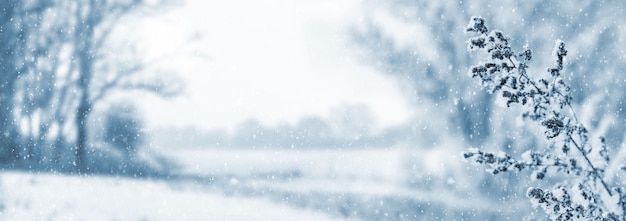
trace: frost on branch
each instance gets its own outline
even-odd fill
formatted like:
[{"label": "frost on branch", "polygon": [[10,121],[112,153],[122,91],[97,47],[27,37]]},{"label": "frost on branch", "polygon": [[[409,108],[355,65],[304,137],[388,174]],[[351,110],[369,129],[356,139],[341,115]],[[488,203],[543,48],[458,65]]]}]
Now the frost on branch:
[{"label": "frost on branch", "polygon": [[564,221],[569,220],[620,220],[618,216],[614,213],[605,213],[602,208],[598,206],[601,197],[589,188],[580,184],[574,187],[559,186],[551,191],[538,188],[529,188],[526,195],[530,198],[530,200],[534,207],[539,206],[546,211],[552,220],[560,220]]},{"label": "frost on branch", "polygon": [[478,163],[483,164],[490,166],[490,168],[486,170],[494,175],[502,172],[506,172],[512,170],[520,171],[524,169],[529,163],[522,162],[514,160],[511,156],[504,153],[496,154],[483,152],[475,148],[471,148],[468,152],[464,153],[464,157]]},{"label": "frost on branch", "polygon": [[553,189],[530,188],[526,194],[535,206],[541,206],[552,220],[626,220],[626,196],[620,188],[610,188],[604,180],[604,167],[609,164],[610,158],[603,137],[599,138],[602,144],[599,154],[604,162],[599,165],[589,159],[593,149],[588,139],[588,130],[578,121],[571,104],[570,87],[561,76],[564,67],[567,50],[563,41],[557,39],[553,52],[555,60],[554,67],[548,67],[549,78],[534,79],[527,71],[528,64],[533,58],[532,50],[526,44],[520,52],[515,52],[509,43],[511,39],[500,31],[489,31],[482,17],[472,17],[465,31],[475,34],[467,42],[468,52],[482,52],[487,54],[484,60],[469,69],[469,75],[479,80],[481,85],[489,92],[503,97],[508,108],[515,104],[524,111],[522,116],[528,120],[534,121],[543,128],[544,135],[551,144],[546,148],[540,148],[524,154],[520,161],[507,154],[486,153],[474,148],[464,154],[465,158],[488,167],[487,171],[495,175],[504,172],[514,171],[518,172],[527,169],[532,171],[531,180],[542,180],[548,175],[565,179]]}]

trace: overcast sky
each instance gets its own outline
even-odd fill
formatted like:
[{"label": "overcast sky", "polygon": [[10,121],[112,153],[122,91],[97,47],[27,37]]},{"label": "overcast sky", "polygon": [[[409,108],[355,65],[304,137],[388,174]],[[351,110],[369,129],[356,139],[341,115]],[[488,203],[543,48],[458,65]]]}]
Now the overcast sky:
[{"label": "overcast sky", "polygon": [[125,36],[129,43],[140,49],[147,59],[166,56],[165,60],[156,64],[160,70],[175,72],[185,79],[188,87],[185,94],[172,100],[165,101],[154,98],[142,99],[142,108],[150,126],[154,127],[192,124],[204,128],[232,127],[249,118],[256,118],[269,125],[283,121],[294,122],[303,116],[316,115],[324,117],[344,105],[366,105],[371,109],[379,126],[387,126],[400,123],[409,118],[411,111],[407,98],[399,89],[397,81],[380,73],[374,68],[357,57],[357,49],[348,36],[349,28],[362,21],[365,10],[359,1],[305,1],[283,0],[259,1],[249,0],[221,1],[189,0],[182,6],[173,8],[164,14],[127,25],[134,34]]}]

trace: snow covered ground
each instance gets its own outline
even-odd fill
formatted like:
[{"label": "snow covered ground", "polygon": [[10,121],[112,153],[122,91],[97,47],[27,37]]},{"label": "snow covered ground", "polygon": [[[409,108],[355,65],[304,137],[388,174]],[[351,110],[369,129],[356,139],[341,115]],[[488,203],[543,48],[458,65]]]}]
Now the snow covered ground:
[{"label": "snow covered ground", "polygon": [[226,196],[218,192],[194,189],[174,188],[169,181],[152,181],[110,177],[74,177],[58,175],[9,172],[1,175],[2,187],[3,212],[0,217],[4,220],[340,220],[321,212],[306,211],[281,204],[275,204],[266,199],[234,196]]},{"label": "snow covered ground", "polygon": [[[107,176],[80,177],[56,174],[40,174],[21,172],[5,172],[0,174],[0,201],[2,208],[0,219],[9,220],[435,220],[470,219],[474,217],[498,217],[514,213],[499,205],[477,199],[471,200],[450,190],[450,179],[444,179],[443,186],[430,181],[422,181],[431,184],[425,190],[408,185],[410,176],[406,168],[407,152],[404,148],[382,149],[343,150],[279,150],[275,149],[257,150],[194,149],[172,150],[161,150],[162,154],[176,162],[173,166],[171,176],[142,179]],[[435,155],[424,150],[419,159],[409,158],[411,160],[422,161]],[[439,179],[440,174],[431,173],[433,179]]]}]

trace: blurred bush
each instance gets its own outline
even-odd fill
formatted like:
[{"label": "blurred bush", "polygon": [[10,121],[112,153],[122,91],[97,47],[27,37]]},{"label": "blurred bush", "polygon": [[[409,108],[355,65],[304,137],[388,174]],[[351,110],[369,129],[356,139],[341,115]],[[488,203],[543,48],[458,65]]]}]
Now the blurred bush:
[{"label": "blurred bush", "polygon": [[105,121],[103,138],[106,143],[119,150],[128,158],[132,159],[135,155],[139,147],[143,143],[142,130],[143,122],[137,115],[137,111],[134,105],[130,104],[124,104],[120,105],[113,105],[105,115]]}]

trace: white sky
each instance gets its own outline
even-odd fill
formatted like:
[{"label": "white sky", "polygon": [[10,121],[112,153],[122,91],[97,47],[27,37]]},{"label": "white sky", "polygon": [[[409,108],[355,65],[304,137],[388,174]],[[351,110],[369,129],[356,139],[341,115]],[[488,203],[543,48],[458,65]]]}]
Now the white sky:
[{"label": "white sky", "polygon": [[180,97],[167,101],[151,98],[143,99],[143,109],[150,126],[160,126],[194,124],[202,128],[232,127],[249,118],[256,118],[268,125],[283,121],[295,122],[301,117],[309,115],[328,116],[331,110],[344,105],[362,104],[370,107],[380,127],[400,123],[410,117],[411,108],[400,91],[395,80],[386,76],[357,58],[355,48],[350,42],[347,29],[361,20],[364,10],[358,1],[335,1],[329,0],[313,1],[277,0],[263,1],[245,0],[223,1],[189,0],[184,6],[170,10],[167,14],[147,19],[136,25],[130,25],[132,30],[141,34],[127,36],[129,42],[143,51],[147,59],[168,55],[165,60],[157,64],[161,70],[176,72],[185,79],[188,87],[186,93]]}]

